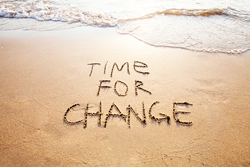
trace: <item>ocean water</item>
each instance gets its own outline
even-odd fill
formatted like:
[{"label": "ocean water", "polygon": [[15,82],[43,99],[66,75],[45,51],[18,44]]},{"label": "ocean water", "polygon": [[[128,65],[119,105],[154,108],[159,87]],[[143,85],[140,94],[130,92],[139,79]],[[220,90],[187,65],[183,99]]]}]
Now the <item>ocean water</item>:
[{"label": "ocean water", "polygon": [[13,30],[17,29],[47,31],[48,30],[55,30],[71,28],[82,26],[116,27],[118,33],[131,35],[141,41],[154,46],[183,48],[196,51],[232,53],[234,54],[243,52],[250,49],[250,0],[154,0],[104,0],[100,1],[94,0],[0,0],[0,30]]}]

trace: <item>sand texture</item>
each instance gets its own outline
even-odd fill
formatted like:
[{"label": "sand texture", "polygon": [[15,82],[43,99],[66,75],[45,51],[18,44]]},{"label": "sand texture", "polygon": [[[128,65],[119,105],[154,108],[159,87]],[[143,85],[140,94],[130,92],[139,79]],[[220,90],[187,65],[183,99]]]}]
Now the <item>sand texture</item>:
[{"label": "sand texture", "polygon": [[[68,30],[48,31],[0,31],[0,110],[1,114],[0,129],[0,166],[168,166],[250,166],[250,56],[250,52],[236,55],[214,53],[195,52],[181,49],[154,47],[141,42],[130,36],[117,34],[113,28],[106,29],[102,28],[85,27]],[[118,72],[115,62],[119,68],[125,63],[122,70]],[[101,84],[99,95],[98,90]]]}]

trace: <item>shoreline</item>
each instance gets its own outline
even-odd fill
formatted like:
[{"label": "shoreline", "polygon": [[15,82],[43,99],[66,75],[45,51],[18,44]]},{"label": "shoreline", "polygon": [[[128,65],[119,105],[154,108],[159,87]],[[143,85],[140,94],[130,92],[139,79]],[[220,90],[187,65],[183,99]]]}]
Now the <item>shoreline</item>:
[{"label": "shoreline", "polygon": [[[163,46],[159,45],[159,46],[148,43],[136,37],[129,34],[117,32],[117,27],[102,27],[86,25],[87,26],[81,26],[77,25],[67,28],[58,29],[46,30],[36,30],[30,29],[24,30],[26,29],[6,30],[0,30],[0,35],[3,37],[26,37],[26,35],[30,36],[34,35],[38,35],[40,38],[39,34],[49,34],[53,36],[61,37],[63,32],[66,32],[62,35],[65,37],[78,37],[79,34],[83,35],[92,36],[92,37],[98,35],[108,35],[112,34],[112,36],[118,36],[116,35],[124,36],[128,37],[128,36],[133,38],[136,40],[130,39],[132,41],[138,41],[144,44],[154,47],[159,48],[174,49],[195,52],[207,54],[223,54],[236,56],[239,55],[244,55],[249,52],[250,52],[250,48],[240,53],[230,53],[219,51],[210,51],[194,50],[186,48],[175,46],[177,47],[171,46]],[[91,33],[84,33],[84,29]],[[49,24],[54,22],[47,22],[44,24]],[[97,33],[96,35],[92,33]],[[106,30],[105,32],[104,34],[104,30]],[[16,34],[15,35],[15,36],[12,35]],[[14,34],[12,33],[15,32]]]},{"label": "shoreline", "polygon": [[[232,54],[196,52],[183,49],[151,46],[140,41],[129,35],[122,35],[117,33],[114,28],[81,27],[72,29],[51,31],[26,31],[20,30],[0,31],[0,60],[0,106],[2,118],[1,127],[2,134],[0,139],[2,147],[0,165],[5,166],[43,166],[47,165],[60,166],[108,166],[112,165],[117,166],[178,166],[182,165],[191,166],[247,166],[250,162],[249,156],[250,144],[249,120],[250,116],[249,110],[250,88],[249,84],[250,72],[250,51],[239,54]],[[175,110],[190,112],[188,115],[179,113],[176,117],[183,121],[191,121],[193,126],[184,126],[177,122],[173,115],[173,106],[175,102],[192,104],[192,106],[179,106]],[[121,113],[127,116],[129,105],[135,112],[130,112],[130,129],[127,120],[112,115],[107,118],[106,128],[102,127],[111,108],[113,114],[120,114],[116,108],[111,107],[114,102]],[[85,117],[85,110],[88,103],[90,113],[96,113],[100,108],[100,101],[102,105],[101,127],[98,126],[98,115],[87,115],[87,128],[83,128]],[[64,122],[65,111],[75,104],[80,104],[80,108],[73,108],[66,117],[73,122],[84,120],[72,126]],[[159,123],[150,116],[150,110],[153,117],[164,118],[159,113],[167,114],[170,118],[169,124],[166,119]],[[144,107],[147,125],[140,122],[135,113],[142,119]],[[101,80],[110,80],[101,85],[110,87],[101,87],[99,96],[97,95]],[[115,62],[120,67],[127,62],[121,71],[113,68]],[[136,81],[140,81],[144,84],[138,87],[136,96]],[[90,63],[100,63],[93,67],[92,74]],[[127,88],[126,96],[117,96],[125,93]],[[146,75],[138,72],[150,72]],[[155,101],[161,102],[152,106]]]}]

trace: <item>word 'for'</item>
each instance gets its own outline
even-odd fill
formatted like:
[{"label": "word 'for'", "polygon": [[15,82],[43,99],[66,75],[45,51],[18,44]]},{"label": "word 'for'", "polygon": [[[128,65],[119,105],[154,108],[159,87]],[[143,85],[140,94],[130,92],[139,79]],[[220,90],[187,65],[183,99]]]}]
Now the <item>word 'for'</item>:
[{"label": "word 'for'", "polygon": [[[130,129],[130,119],[131,111],[135,116],[141,123],[146,125],[147,124],[145,110],[144,106],[144,102],[142,102],[142,108],[143,118],[139,117],[137,111],[136,113],[132,107],[129,104],[127,108],[128,113],[127,115],[123,114],[115,104],[113,103],[110,108],[108,114],[106,114],[106,116],[103,127],[106,128],[109,116],[110,117],[115,117],[122,118],[128,125]],[[80,104],[75,104],[68,108],[64,115],[64,122],[68,124],[73,125],[81,123],[83,123],[83,128],[87,128],[87,120],[88,116],[98,116],[98,126],[100,127],[102,126],[101,122],[101,118],[103,114],[102,109],[102,105],[100,101],[99,110],[95,113],[91,113],[88,111],[89,107],[88,103],[84,109],[85,109],[84,120],[74,121],[76,122],[69,121],[67,117],[69,113],[73,111],[77,111],[77,107],[80,107]],[[175,106],[179,105],[183,105],[187,106],[188,105],[192,105],[191,103],[185,102],[180,103],[178,102],[174,102],[173,105],[173,117],[175,121],[176,122],[182,125],[186,125],[188,126],[192,125],[192,122],[188,122],[182,121],[178,118],[177,119],[177,114],[187,114],[191,112],[177,111]],[[154,121],[158,121],[156,122],[160,123],[163,121],[167,121],[168,125],[170,122],[170,117],[167,115],[162,113],[158,113],[163,117],[159,118],[156,118],[156,117],[152,115],[152,108],[158,103],[160,102],[156,101],[151,105],[151,106],[148,113],[150,118]],[[119,113],[117,114],[111,113],[114,108]]]},{"label": "word 'for'", "polygon": [[[115,93],[119,96],[126,96],[128,91],[128,86],[125,82],[117,80],[114,85],[114,89]],[[141,87],[142,85],[143,87],[143,82],[141,81],[135,80],[135,95],[138,95],[137,90],[139,89],[148,93],[151,95],[152,93],[149,91]],[[100,80],[99,88],[98,89],[97,95],[98,97],[100,93],[100,89],[102,88],[107,89],[107,88],[111,88],[111,86],[103,85],[101,85],[105,82],[110,82],[110,80]],[[123,93],[118,92],[116,88],[117,87],[117,83],[124,85],[126,88],[125,92]]]}]

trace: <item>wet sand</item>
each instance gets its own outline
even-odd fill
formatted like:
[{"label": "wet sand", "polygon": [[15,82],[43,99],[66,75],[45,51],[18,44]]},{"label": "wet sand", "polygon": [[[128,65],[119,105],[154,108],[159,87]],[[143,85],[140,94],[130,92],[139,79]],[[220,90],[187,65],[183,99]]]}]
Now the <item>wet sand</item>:
[{"label": "wet sand", "polygon": [[[1,146],[0,157],[0,166],[250,166],[250,122],[250,51],[238,55],[228,54],[196,52],[181,49],[154,47],[139,41],[128,35],[117,34],[113,28],[103,28],[84,27],[67,30],[47,31],[0,31],[0,95],[1,129],[0,142]],[[86,106],[89,113],[97,113],[100,109],[100,101],[102,111],[101,126],[98,126],[99,115],[87,115],[87,127],[84,128]],[[158,113],[162,113],[170,117],[169,124],[166,119],[159,123],[153,118],[164,118]],[[130,117],[130,127],[128,123],[128,105],[138,114],[137,118],[131,110]],[[112,67],[115,62],[120,67],[127,62],[120,72],[114,67],[111,78]],[[110,88],[100,88],[99,96],[97,95],[101,80],[109,80],[100,86],[110,86]],[[173,108],[174,102],[181,103],[187,102],[193,105],[177,105]],[[140,121],[138,117],[143,119],[143,107],[145,111],[146,124]],[[73,125],[67,124],[64,120],[64,114],[69,122],[81,122]],[[137,88],[136,96],[136,81],[142,81],[141,89]],[[173,114],[173,111],[191,112],[187,114]],[[94,66],[91,75],[91,63],[100,63]],[[114,102],[119,111],[111,107]],[[193,122],[185,126],[180,122]],[[119,114],[125,114],[126,120],[122,118]],[[107,116],[106,128],[103,127]],[[137,67],[145,64],[149,67]],[[107,115],[111,108],[110,114],[119,115]],[[137,71],[150,73],[143,74]],[[129,63],[129,75],[127,68]]]}]

